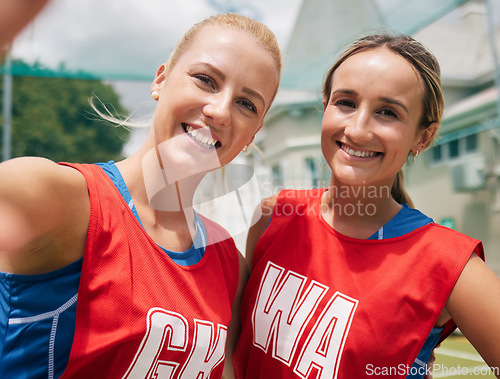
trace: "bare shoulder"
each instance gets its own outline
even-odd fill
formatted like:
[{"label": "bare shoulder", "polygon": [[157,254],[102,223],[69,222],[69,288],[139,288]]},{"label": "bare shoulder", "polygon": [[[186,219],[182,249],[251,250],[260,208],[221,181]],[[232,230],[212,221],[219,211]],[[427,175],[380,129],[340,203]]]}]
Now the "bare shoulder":
[{"label": "bare shoulder", "polygon": [[459,328],[480,354],[487,364],[491,367],[500,367],[500,346],[497,341],[500,334],[500,293],[500,279],[486,264],[483,260],[474,253],[472,253],[453,289],[445,308]]},{"label": "bare shoulder", "polygon": [[253,254],[258,241],[265,231],[272,217],[274,210],[278,197],[278,195],[273,195],[266,198],[261,201],[261,202],[254,212],[252,221],[252,225],[249,230],[247,238],[245,258],[249,267],[252,267]]},{"label": "bare shoulder", "polygon": [[9,160],[0,164],[0,229],[0,250],[6,271],[23,271],[24,265],[20,259],[24,256],[36,256],[48,258],[44,251],[50,250],[54,255],[62,254],[62,250],[72,245],[68,239],[72,238],[75,244],[79,244],[86,236],[90,211],[89,198],[85,179],[81,173],[74,169],[66,166],[62,166],[43,158],[26,157]]},{"label": "bare shoulder", "polygon": [[[19,191],[36,196],[35,188],[42,191],[51,188],[50,192],[63,192],[73,188],[76,189],[86,184],[83,175],[76,170],[66,166],[59,165],[48,159],[36,157],[23,157],[9,160],[0,164],[0,177],[4,185],[0,186],[2,196],[19,194]],[[54,188],[56,185],[63,186],[62,188]]]},{"label": "bare shoulder", "polygon": [[66,166],[59,165],[45,158],[29,157],[23,157],[4,162],[0,164],[0,180],[3,184],[0,188],[0,200],[11,204],[27,211],[31,209],[38,209],[52,206],[70,201],[78,200],[79,197],[87,197],[87,192],[86,181],[81,173],[74,169]]}]

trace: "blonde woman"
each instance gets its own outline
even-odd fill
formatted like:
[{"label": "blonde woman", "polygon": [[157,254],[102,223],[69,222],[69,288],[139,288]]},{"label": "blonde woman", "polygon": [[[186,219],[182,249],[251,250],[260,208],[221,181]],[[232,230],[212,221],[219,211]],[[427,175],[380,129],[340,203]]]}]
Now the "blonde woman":
[{"label": "blonde woman", "polygon": [[0,377],[19,378],[61,377],[66,378],[187,378],[232,377],[231,357],[239,327],[238,308],[240,295],[246,280],[246,264],[227,231],[193,211],[192,198],[196,187],[206,173],[228,163],[254,139],[275,96],[280,78],[281,60],[276,38],[269,29],[257,21],[235,14],[212,16],[191,28],[179,43],[167,62],[160,67],[151,86],[151,95],[158,103],[148,138],[135,154],[122,161],[91,165],[56,163],[40,158],[19,158],[0,164]]}]

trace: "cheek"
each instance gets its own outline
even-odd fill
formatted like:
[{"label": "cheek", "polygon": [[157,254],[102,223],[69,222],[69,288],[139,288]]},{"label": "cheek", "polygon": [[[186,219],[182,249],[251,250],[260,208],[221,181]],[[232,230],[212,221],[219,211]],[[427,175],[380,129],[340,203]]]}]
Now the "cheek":
[{"label": "cheek", "polygon": [[331,140],[334,135],[339,132],[339,120],[331,114],[329,115],[325,114],[321,125],[321,140],[325,142],[331,143],[332,141]]},{"label": "cheek", "polygon": [[406,161],[413,145],[412,144],[413,139],[409,136],[404,136],[399,135],[395,136],[391,136],[391,139],[386,139],[386,146],[392,146],[392,158],[397,164],[402,166]]},{"label": "cheek", "polygon": [[257,129],[254,125],[249,126],[248,124],[243,127],[239,128],[233,128],[231,133],[231,137],[229,140],[227,145],[222,149],[218,151],[218,155],[221,162],[224,165],[229,163],[242,151],[245,146],[250,144],[252,137]]},{"label": "cheek", "polygon": [[158,104],[157,107],[154,117],[154,125],[156,133],[161,134],[165,134],[167,131],[167,126],[172,115],[171,112],[168,111],[167,107],[163,106],[162,104]]},{"label": "cheek", "polygon": [[236,122],[240,126],[235,128],[234,137],[235,135],[235,141],[239,141],[243,146],[250,142],[253,136],[257,133],[262,122],[259,118],[259,120],[255,119],[253,120],[240,116],[239,121],[238,119],[234,119],[235,124]]},{"label": "cheek", "polygon": [[335,136],[336,134],[332,127],[327,126],[323,126],[321,130],[321,137],[320,144],[323,156],[329,162],[333,157],[337,149],[336,140]]},{"label": "cheek", "polygon": [[325,132],[332,131],[336,130],[343,122],[343,119],[341,113],[331,106],[330,106],[326,108],[326,110],[323,115],[322,122],[322,131],[325,130]]},{"label": "cheek", "polygon": [[402,143],[400,143],[400,147],[402,151],[403,150],[407,152],[411,150],[417,143],[420,139],[418,136],[413,133],[409,133],[408,135],[401,137],[400,141],[405,141]]}]

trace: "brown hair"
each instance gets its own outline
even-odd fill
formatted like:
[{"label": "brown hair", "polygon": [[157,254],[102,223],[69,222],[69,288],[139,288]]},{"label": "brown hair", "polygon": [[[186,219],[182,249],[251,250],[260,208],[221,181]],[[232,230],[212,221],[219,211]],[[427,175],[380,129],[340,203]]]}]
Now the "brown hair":
[{"label": "brown hair", "polygon": [[[366,36],[357,40],[348,47],[327,73],[323,88],[323,96],[327,103],[331,93],[332,80],[333,75],[337,68],[351,56],[368,49],[382,48],[386,48],[399,55],[409,62],[420,75],[423,85],[424,94],[422,100],[423,106],[423,110],[420,124],[420,128],[424,130],[429,127],[432,123],[440,123],[443,114],[444,104],[444,99],[441,86],[440,71],[440,67],[438,62],[434,55],[427,50],[423,45],[411,37],[403,34],[398,35],[384,34],[375,34]],[[397,173],[391,192],[392,197],[400,204],[407,203],[413,208],[413,203],[406,191],[404,187],[404,174],[402,169]],[[424,148],[430,145],[431,141]]]}]

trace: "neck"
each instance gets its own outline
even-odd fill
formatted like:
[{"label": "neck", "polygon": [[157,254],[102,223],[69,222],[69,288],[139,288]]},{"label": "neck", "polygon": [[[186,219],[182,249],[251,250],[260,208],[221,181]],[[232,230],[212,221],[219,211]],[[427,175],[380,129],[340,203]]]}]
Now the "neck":
[{"label": "neck", "polygon": [[117,164],[125,180],[135,202],[140,202],[145,205],[147,204],[156,211],[173,212],[182,212],[183,209],[192,208],[194,194],[205,173],[202,173],[172,180],[168,167],[164,168],[160,164],[157,153],[153,148],[144,153],[139,152]]},{"label": "neck", "polygon": [[342,233],[355,238],[367,238],[377,231],[381,227],[394,217],[401,207],[391,196],[391,190],[392,186],[386,183],[382,184],[376,184],[346,185],[332,178],[329,189],[324,194],[322,198],[322,213],[323,217],[333,228]]},{"label": "neck", "polygon": [[195,175],[171,182],[168,181],[168,176],[164,169],[160,167],[158,157],[154,149],[138,150],[138,152],[117,164],[130,192],[142,223],[149,235],[160,245],[174,251],[183,251],[190,247],[196,234],[194,221],[193,198],[197,187],[205,174]]}]

